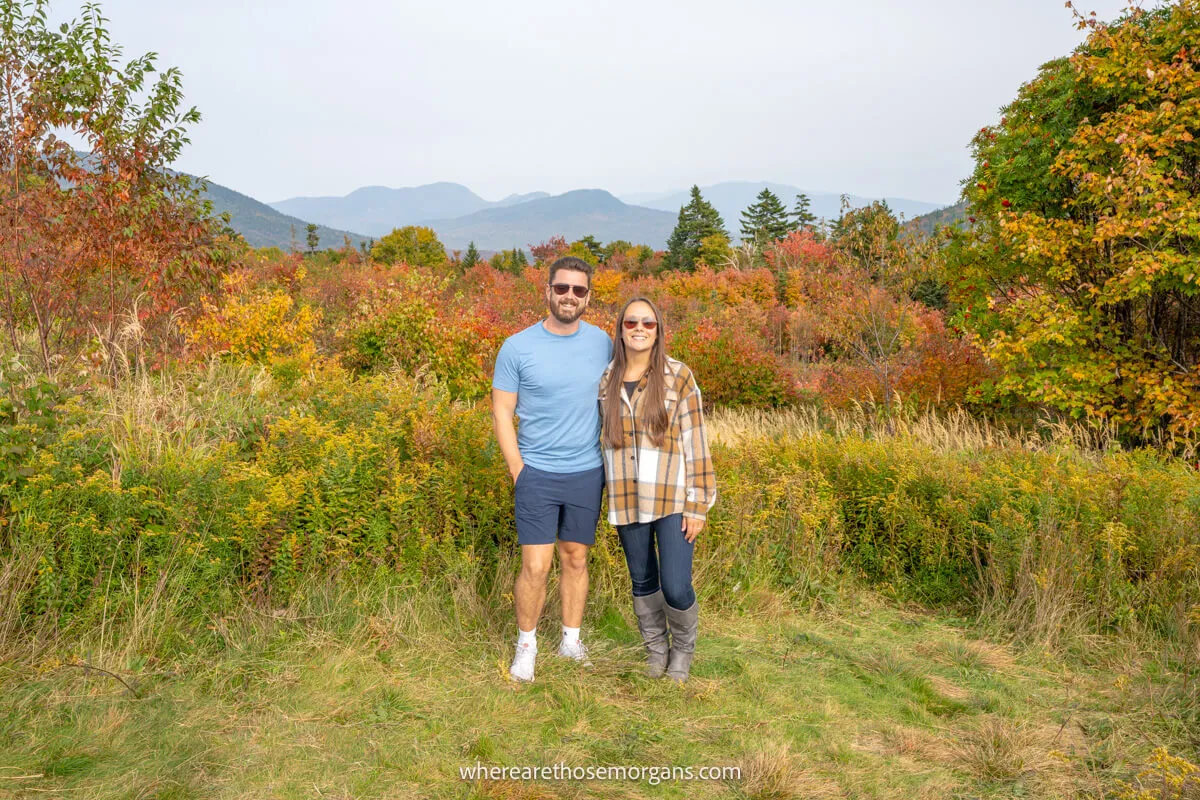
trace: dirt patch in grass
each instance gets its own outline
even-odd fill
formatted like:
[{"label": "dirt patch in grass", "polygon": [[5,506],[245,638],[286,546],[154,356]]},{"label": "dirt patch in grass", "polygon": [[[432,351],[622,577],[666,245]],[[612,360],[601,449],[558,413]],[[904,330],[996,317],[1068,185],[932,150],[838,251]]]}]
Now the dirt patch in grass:
[{"label": "dirt patch in grass", "polygon": [[929,682],[933,689],[940,695],[948,699],[961,703],[965,703],[972,699],[972,695],[969,690],[957,685],[942,677],[935,674],[928,674],[925,677]]}]

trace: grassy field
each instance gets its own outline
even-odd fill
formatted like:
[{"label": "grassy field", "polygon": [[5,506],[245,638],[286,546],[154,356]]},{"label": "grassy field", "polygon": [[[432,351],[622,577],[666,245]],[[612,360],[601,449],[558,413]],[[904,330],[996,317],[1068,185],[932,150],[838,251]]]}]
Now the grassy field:
[{"label": "grassy field", "polygon": [[[484,408],[451,402],[440,389],[396,373],[356,379],[331,366],[293,385],[214,365],[188,380],[138,381],[72,406],[26,482],[7,489],[12,518],[0,531],[0,798],[391,798],[395,797],[1092,798],[1178,800],[1200,797],[1200,593],[1200,480],[1185,462],[1118,448],[1106,433],[1066,427],[1034,435],[1009,431],[966,416],[722,412],[710,419],[722,496],[696,554],[702,633],[691,683],[644,679],[625,568],[611,528],[601,525],[584,630],[595,662],[588,670],[554,657],[558,614],[552,577],[536,683],[517,686],[506,677],[513,644],[511,499]],[[460,773],[478,766],[551,767],[732,768],[722,780],[479,780]]]},{"label": "grassy field", "polygon": [[[245,797],[324,798],[458,797],[465,798],[617,797],[880,798],[1116,797],[1158,745],[1194,749],[1197,735],[1175,713],[1196,691],[1179,672],[1182,654],[1100,644],[1070,662],[1044,650],[1016,648],[984,637],[963,620],[890,601],[867,591],[846,592],[805,609],[787,605],[775,593],[751,588],[724,598],[703,598],[702,635],[692,681],[683,686],[640,676],[638,637],[629,608],[601,597],[589,610],[585,632],[594,653],[591,669],[557,659],[553,602],[543,621],[537,679],[532,685],[515,685],[506,676],[512,615],[501,589],[489,600],[472,591],[332,584],[312,589],[286,609],[253,609],[210,619],[209,638],[173,657],[149,662],[121,650],[121,636],[0,664],[0,797],[139,798]],[[464,781],[459,770],[480,764],[514,766],[736,767],[741,776],[718,781]],[[1195,783],[1170,794],[1158,774],[1146,774],[1147,797],[1195,797]]]}]

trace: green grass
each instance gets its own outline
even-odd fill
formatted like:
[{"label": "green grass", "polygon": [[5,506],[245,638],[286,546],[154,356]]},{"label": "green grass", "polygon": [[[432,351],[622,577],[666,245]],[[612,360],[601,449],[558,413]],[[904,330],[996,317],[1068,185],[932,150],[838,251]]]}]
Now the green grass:
[{"label": "green grass", "polygon": [[[1178,722],[1181,676],[1168,658],[1110,645],[1084,663],[984,640],[965,621],[857,592],[814,610],[793,609],[766,591],[706,603],[693,680],[684,686],[641,676],[638,640],[630,609],[599,598],[586,621],[595,666],[587,670],[554,657],[554,608],[543,619],[537,679],[531,686],[509,682],[511,611],[502,598],[487,600],[462,592],[336,585],[308,592],[302,605],[271,611],[249,609],[208,620],[208,635],[170,659],[130,661],[120,648],[80,644],[72,651],[45,652],[0,663],[0,797],[140,798],[259,797],[388,797],[531,798],[542,797],[965,798],[1109,796],[1160,744],[1184,754],[1195,751],[1195,733]],[[735,766],[742,778],[715,782],[581,782],[463,781],[458,771],[479,762],[489,765]]]}]

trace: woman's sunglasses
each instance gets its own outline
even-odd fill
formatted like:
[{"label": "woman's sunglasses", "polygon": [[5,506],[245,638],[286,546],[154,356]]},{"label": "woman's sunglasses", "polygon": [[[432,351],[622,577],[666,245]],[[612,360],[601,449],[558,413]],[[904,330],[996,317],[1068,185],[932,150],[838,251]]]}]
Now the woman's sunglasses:
[{"label": "woman's sunglasses", "polygon": [[563,296],[569,292],[573,292],[574,296],[581,299],[587,296],[590,291],[589,287],[562,283],[555,283],[550,285],[556,295]]},{"label": "woman's sunglasses", "polygon": [[656,320],[652,319],[643,319],[627,318],[623,320],[623,327],[628,330],[633,330],[637,328],[640,323],[644,329],[651,331],[655,330],[658,324]]}]

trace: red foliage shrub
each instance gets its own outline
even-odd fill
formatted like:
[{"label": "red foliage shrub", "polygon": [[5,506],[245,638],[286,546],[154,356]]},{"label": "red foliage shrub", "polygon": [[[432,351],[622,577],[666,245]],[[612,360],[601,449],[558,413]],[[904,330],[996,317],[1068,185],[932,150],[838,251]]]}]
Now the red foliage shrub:
[{"label": "red foliage shrub", "polygon": [[736,308],[726,309],[717,318],[693,317],[687,320],[668,341],[670,354],[685,362],[695,373],[707,406],[743,406],[765,408],[789,405],[800,399],[794,373],[771,352],[764,335],[765,313],[751,303]]},{"label": "red foliage shrub", "polygon": [[923,403],[958,404],[966,401],[971,388],[979,385],[988,375],[982,354],[968,339],[954,335],[946,328],[943,313],[930,310],[917,318],[918,337],[898,379],[897,388],[903,396]]}]

